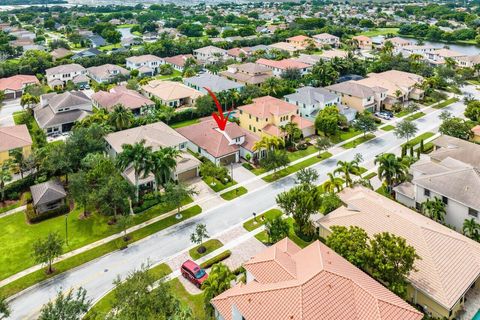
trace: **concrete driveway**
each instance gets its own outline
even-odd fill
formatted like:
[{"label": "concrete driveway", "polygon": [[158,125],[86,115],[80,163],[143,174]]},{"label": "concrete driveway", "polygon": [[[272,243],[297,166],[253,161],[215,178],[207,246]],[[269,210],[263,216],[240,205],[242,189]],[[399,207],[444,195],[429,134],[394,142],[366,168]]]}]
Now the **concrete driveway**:
[{"label": "concrete driveway", "polygon": [[16,99],[12,100],[8,100],[3,102],[0,108],[0,127],[11,126],[15,125],[13,118],[13,113],[15,112],[22,111],[23,109],[20,104],[20,99]]}]

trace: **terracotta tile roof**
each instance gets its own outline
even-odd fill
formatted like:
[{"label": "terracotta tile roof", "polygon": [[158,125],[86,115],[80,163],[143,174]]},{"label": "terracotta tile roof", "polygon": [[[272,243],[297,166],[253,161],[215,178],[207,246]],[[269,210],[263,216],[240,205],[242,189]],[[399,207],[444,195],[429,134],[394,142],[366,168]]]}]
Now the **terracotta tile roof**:
[{"label": "terracotta tile roof", "polygon": [[185,98],[196,99],[204,94],[181,83],[173,81],[155,80],[151,80],[147,85],[142,86],[142,90],[146,92],[155,96],[164,101],[171,101]]},{"label": "terracotta tile roof", "polygon": [[17,75],[6,78],[4,78],[0,79],[0,90],[8,90],[17,91],[22,90],[25,86],[33,84],[38,84],[40,83],[38,79],[34,76],[32,75]]},{"label": "terracotta tile roof", "polygon": [[193,55],[189,54],[184,55],[182,54],[174,56],[164,58],[164,61],[169,64],[181,67],[184,67],[186,60],[189,60],[187,59],[192,58],[193,60]]},{"label": "terracotta tile roof", "polygon": [[244,112],[253,116],[258,117],[263,119],[272,116],[279,116],[291,113],[297,111],[297,107],[283,100],[269,96],[266,96],[253,99],[253,103],[239,107],[238,109]]},{"label": "terracotta tile roof", "polygon": [[11,150],[17,148],[21,148],[27,146],[32,145],[32,140],[26,125],[22,124],[22,125],[11,126],[5,127],[0,127],[0,152]]},{"label": "terracotta tile roof", "polygon": [[314,127],[314,122],[311,121],[305,118],[295,115],[292,117],[292,121],[295,123],[297,123],[299,129],[303,129],[311,127]]},{"label": "terracotta tile roof", "polygon": [[98,91],[92,95],[92,100],[97,102],[99,106],[106,109],[110,112],[114,106],[120,104],[129,109],[134,110],[140,108],[144,106],[150,106],[155,104],[153,101],[133,90],[130,90],[122,86],[118,86],[113,88],[108,92],[104,91]]},{"label": "terracotta tile roof", "polygon": [[294,36],[286,39],[287,41],[294,42],[304,42],[312,39],[308,37],[303,35],[297,35],[299,36]]},{"label": "terracotta tile roof", "polygon": [[412,272],[408,277],[409,282],[416,288],[427,295],[447,309],[451,309],[476,280],[480,275],[480,244],[412,210],[373,191],[363,187],[357,187],[352,189],[346,189],[339,194],[340,198],[346,205],[319,219],[316,224],[328,228],[336,225],[345,226],[357,226],[363,228],[370,236],[382,232],[389,232],[406,239],[407,243],[415,247],[417,254],[422,258],[415,262],[416,271]]},{"label": "terracotta tile roof", "polygon": [[367,41],[371,42],[372,40],[371,38],[363,35],[358,35],[360,36],[354,36],[353,38],[354,40],[363,41]]},{"label": "terracotta tile roof", "polygon": [[248,262],[244,266],[254,279],[246,284],[237,285],[214,298],[211,302],[225,320],[233,320],[232,309],[235,308],[245,319],[266,320],[325,320],[340,319],[375,320],[420,320],[423,315],[366,274],[354,266],[323,244],[317,241],[302,249],[286,238],[256,256]]},{"label": "terracotta tile roof", "polygon": [[302,69],[311,67],[311,65],[293,60],[294,59],[285,59],[278,61],[261,58],[256,61],[257,64],[260,64],[268,66],[273,68],[284,69],[294,68],[298,69]]}]

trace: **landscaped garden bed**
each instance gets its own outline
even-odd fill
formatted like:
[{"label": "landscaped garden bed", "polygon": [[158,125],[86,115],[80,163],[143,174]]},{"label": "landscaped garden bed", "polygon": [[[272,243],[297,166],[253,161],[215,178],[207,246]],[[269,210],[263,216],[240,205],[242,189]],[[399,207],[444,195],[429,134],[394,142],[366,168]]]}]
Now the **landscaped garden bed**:
[{"label": "landscaped garden bed", "polygon": [[[216,239],[210,239],[199,245],[189,250],[189,254],[192,259],[196,260],[210,253],[223,246],[222,242]],[[206,250],[202,253],[200,253],[198,249],[201,247],[204,247]]]}]

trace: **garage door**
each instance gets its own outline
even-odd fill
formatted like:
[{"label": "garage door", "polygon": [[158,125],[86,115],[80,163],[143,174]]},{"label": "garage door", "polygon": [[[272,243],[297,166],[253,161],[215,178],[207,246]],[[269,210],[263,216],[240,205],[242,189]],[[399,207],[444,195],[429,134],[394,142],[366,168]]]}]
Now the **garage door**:
[{"label": "garage door", "polygon": [[233,155],[230,155],[220,159],[220,163],[223,165],[227,165],[233,162],[235,162],[236,158],[236,154],[231,154]]},{"label": "garage door", "polygon": [[182,182],[193,178],[197,176],[197,169],[195,168],[178,174],[178,181]]}]

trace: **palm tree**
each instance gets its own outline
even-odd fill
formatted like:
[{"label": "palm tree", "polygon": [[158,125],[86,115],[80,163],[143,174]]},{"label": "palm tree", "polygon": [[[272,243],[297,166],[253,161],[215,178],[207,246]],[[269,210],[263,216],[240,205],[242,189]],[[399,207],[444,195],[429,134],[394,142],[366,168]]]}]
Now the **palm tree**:
[{"label": "palm tree", "polygon": [[160,186],[164,186],[171,179],[172,173],[175,169],[177,164],[176,159],[180,154],[180,151],[174,148],[170,147],[160,148],[159,150],[152,153],[151,162],[150,166],[155,179],[155,183],[158,191],[160,190]]},{"label": "palm tree", "polygon": [[422,213],[435,221],[440,222],[444,222],[444,220],[446,213],[445,205],[441,199],[436,197],[433,199],[429,199],[425,201],[422,205]]},{"label": "palm tree", "polygon": [[394,46],[392,42],[388,40],[383,44],[382,53],[384,53],[390,55],[393,53]]},{"label": "palm tree", "polygon": [[378,170],[378,174],[379,178],[385,180],[388,192],[391,192],[394,184],[403,181],[406,177],[408,168],[401,158],[397,157],[391,153],[387,153],[385,154],[377,155],[374,162],[375,165],[379,164]]},{"label": "palm tree", "polygon": [[120,170],[123,171],[128,168],[132,167],[134,171],[136,193],[135,191],[136,202],[140,201],[139,200],[139,181],[140,177],[145,178],[151,171],[151,162],[149,161],[152,157],[152,149],[150,146],[146,147],[145,144],[145,140],[141,140],[140,142],[137,142],[132,145],[126,144],[122,145],[123,151],[117,156],[117,164]]},{"label": "palm tree", "polygon": [[445,66],[451,69],[453,69],[456,65],[456,63],[454,59],[449,57],[448,57],[444,59],[445,61]]},{"label": "palm tree", "polygon": [[339,173],[343,174],[344,181],[346,186],[351,187],[353,181],[351,177],[351,174],[357,175],[360,170],[360,167],[358,166],[358,162],[354,160],[355,161],[338,161],[337,164],[338,167],[335,169],[333,173],[335,174]]},{"label": "palm tree", "polygon": [[292,121],[290,121],[284,126],[286,136],[285,139],[286,137],[291,145],[293,141],[296,137],[300,137],[302,133],[302,131],[298,128],[298,124]]},{"label": "palm tree", "polygon": [[23,109],[26,105],[28,109],[29,108],[33,105],[39,103],[39,97],[31,95],[32,94],[26,93],[24,94],[23,94],[20,101],[20,105],[21,105]]},{"label": "palm tree", "polygon": [[229,289],[230,289],[232,280],[235,280],[235,276],[225,264],[221,263],[218,263],[213,265],[208,277],[202,285],[202,289],[204,290],[204,298],[205,306],[208,312],[212,315],[213,309],[210,303],[211,299],[215,297]]},{"label": "palm tree", "polygon": [[343,186],[343,180],[334,176],[335,175],[331,173],[327,173],[327,175],[329,178],[329,180],[325,181],[323,185],[322,185],[325,192],[332,193],[336,192],[335,191],[339,192],[342,190]]},{"label": "palm tree", "polygon": [[114,106],[113,110],[110,114],[109,117],[109,121],[116,129],[117,130],[121,130],[126,129],[130,127],[132,123],[133,116],[132,112],[121,104],[118,104]]},{"label": "palm tree", "polygon": [[8,163],[4,163],[0,168],[0,181],[1,199],[2,203],[5,199],[5,188],[6,182],[8,182],[12,180],[12,177]]},{"label": "palm tree", "polygon": [[266,95],[273,96],[275,96],[280,89],[280,81],[278,78],[274,77],[269,77],[271,78],[266,79],[262,85],[261,86],[262,90],[264,91]]},{"label": "palm tree", "polygon": [[273,136],[263,136],[261,139],[256,142],[255,143],[252,149],[254,151],[260,150],[264,149],[268,151],[274,150],[278,150],[280,148],[284,146],[284,144],[283,140],[277,137]]},{"label": "palm tree", "polygon": [[468,237],[477,241],[479,241],[480,239],[480,224],[477,223],[474,218],[470,218],[472,219],[465,219],[463,225],[463,233]]}]

